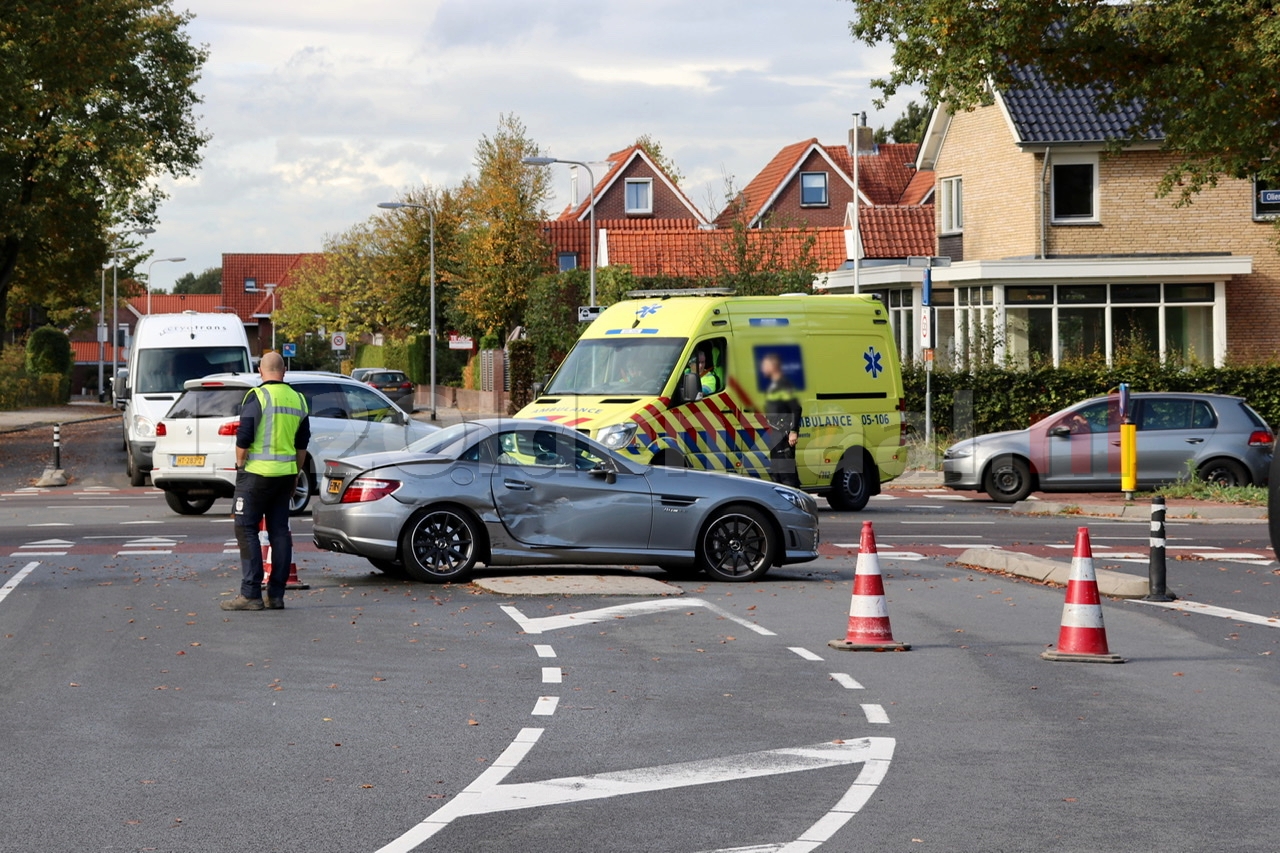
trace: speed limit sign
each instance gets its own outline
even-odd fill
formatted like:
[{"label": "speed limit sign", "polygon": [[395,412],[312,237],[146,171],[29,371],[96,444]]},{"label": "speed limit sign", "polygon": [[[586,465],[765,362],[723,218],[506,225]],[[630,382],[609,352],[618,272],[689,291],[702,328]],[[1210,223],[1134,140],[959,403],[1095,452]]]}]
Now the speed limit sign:
[{"label": "speed limit sign", "polygon": [[347,345],[345,333],[338,332],[331,335],[331,348],[336,351],[341,350],[345,350]]}]

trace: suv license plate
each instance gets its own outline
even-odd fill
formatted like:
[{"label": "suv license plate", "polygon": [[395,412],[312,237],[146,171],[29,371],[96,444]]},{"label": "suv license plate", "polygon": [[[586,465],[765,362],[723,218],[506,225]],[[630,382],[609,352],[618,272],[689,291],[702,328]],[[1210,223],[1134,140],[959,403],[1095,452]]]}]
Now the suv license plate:
[{"label": "suv license plate", "polygon": [[206,462],[206,455],[180,455],[175,457],[175,467],[197,467],[204,466]]}]

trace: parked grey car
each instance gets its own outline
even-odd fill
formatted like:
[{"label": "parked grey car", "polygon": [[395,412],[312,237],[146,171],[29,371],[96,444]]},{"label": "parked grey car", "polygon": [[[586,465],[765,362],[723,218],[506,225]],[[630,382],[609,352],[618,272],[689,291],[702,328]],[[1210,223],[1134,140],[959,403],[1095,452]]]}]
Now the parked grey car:
[{"label": "parked grey car", "polygon": [[[996,502],[1022,501],[1031,491],[1120,491],[1120,396],[1091,398],[1052,415],[1023,430],[987,434],[958,442],[944,452],[944,485],[955,490],[985,490]],[[1150,392],[1130,395],[1130,418],[1136,426],[1137,488],[1147,489],[1189,477],[1192,472],[1204,480],[1230,486],[1268,483],[1275,436],[1266,422],[1240,397],[1210,394]]]},{"label": "parked grey car", "polygon": [[746,582],[762,577],[772,566],[815,560],[818,546],[817,504],[813,497],[791,488],[748,477],[642,465],[629,461],[570,428],[538,420],[493,419],[459,423],[413,444],[404,451],[330,460],[323,469],[319,504],[313,509],[313,541],[322,549],[363,556],[382,571],[432,583],[464,580],[475,565],[598,564],[636,563],[657,565],[674,573],[704,571],[716,580]]}]

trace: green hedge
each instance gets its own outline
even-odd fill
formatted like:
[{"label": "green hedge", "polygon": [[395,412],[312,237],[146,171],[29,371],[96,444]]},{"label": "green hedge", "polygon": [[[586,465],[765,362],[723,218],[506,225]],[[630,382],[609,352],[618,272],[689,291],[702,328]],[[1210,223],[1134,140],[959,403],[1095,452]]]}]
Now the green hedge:
[{"label": "green hedge", "polygon": [[[1280,364],[1240,366],[1220,368],[1165,366],[1145,361],[1109,367],[1101,360],[1096,364],[1088,363],[1070,367],[1023,370],[987,368],[967,373],[935,370],[930,381],[932,401],[931,417],[936,434],[957,438],[1004,430],[1024,428],[1037,419],[1086,398],[1105,394],[1127,381],[1132,391],[1168,391],[1228,394],[1242,397],[1274,428],[1280,426]],[[913,423],[924,427],[926,373],[920,365],[903,365],[906,405]]]},{"label": "green hedge", "polygon": [[55,405],[66,402],[69,379],[67,374],[56,373],[36,375],[29,373],[26,368],[26,354],[23,348],[9,346],[0,355],[0,410],[8,411],[31,407]]}]

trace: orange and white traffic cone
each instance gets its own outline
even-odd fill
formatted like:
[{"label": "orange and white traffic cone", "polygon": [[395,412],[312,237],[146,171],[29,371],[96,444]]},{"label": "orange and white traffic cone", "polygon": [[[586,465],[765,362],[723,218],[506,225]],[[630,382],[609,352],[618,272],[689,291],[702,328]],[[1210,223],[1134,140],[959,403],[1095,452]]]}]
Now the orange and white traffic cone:
[{"label": "orange and white traffic cone", "polygon": [[[272,572],[272,550],[266,528],[265,517],[260,523],[258,535],[263,551],[264,579],[264,585],[268,582]],[[310,585],[302,582],[298,576],[296,562],[291,561],[286,585],[286,589],[297,590],[303,590],[310,589]]]},{"label": "orange and white traffic cone", "polygon": [[842,640],[832,640],[827,644],[834,649],[853,651],[906,651],[911,645],[895,641],[892,635],[882,578],[871,521],[863,521],[858,558],[856,564],[846,638]]},{"label": "orange and white traffic cone", "polygon": [[1040,657],[1051,661],[1123,663],[1125,659],[1109,652],[1087,527],[1078,527],[1075,547],[1062,616],[1057,649],[1043,652]]}]

